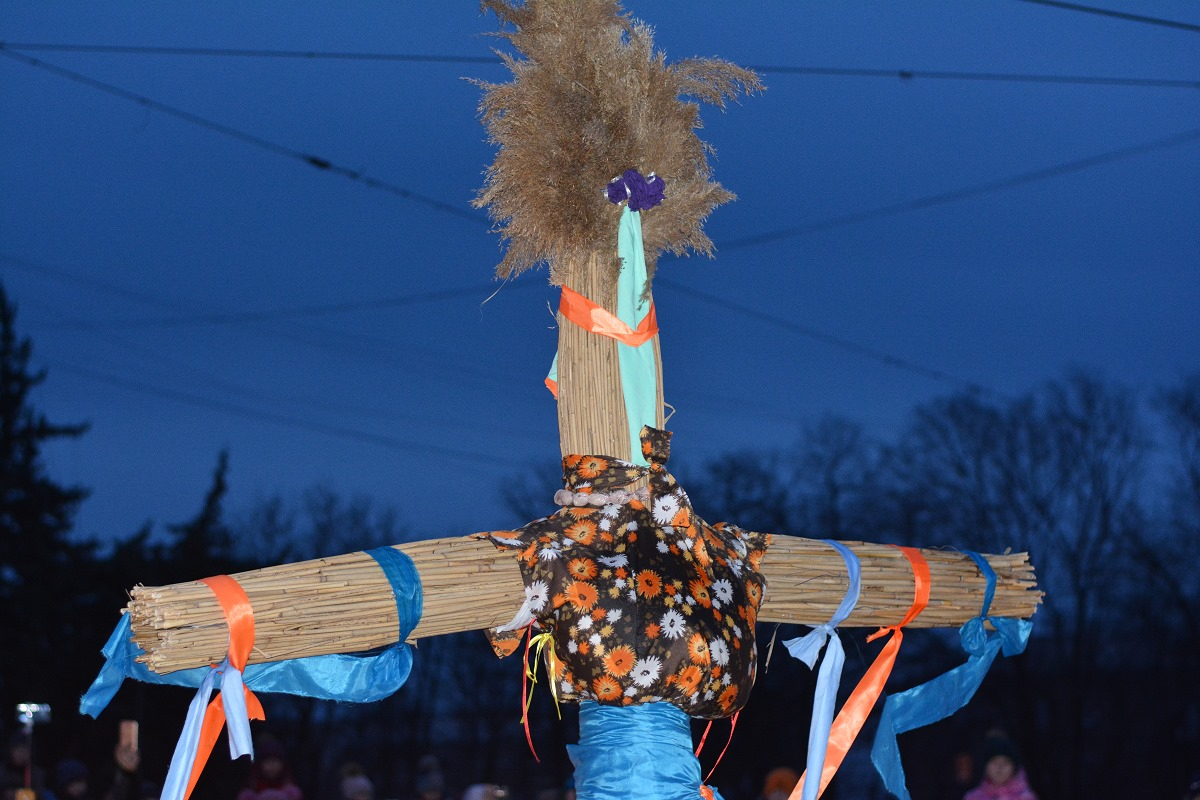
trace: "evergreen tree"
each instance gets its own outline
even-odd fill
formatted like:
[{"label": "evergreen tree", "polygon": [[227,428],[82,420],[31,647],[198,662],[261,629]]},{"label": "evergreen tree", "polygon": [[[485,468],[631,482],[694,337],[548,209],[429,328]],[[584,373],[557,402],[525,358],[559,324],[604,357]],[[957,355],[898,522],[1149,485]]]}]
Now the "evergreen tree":
[{"label": "evergreen tree", "polygon": [[81,562],[90,556],[90,545],[72,542],[69,536],[77,508],[88,493],[83,487],[60,485],[48,476],[41,458],[44,445],[54,440],[80,437],[87,429],[87,424],[61,425],[51,423],[31,405],[31,392],[46,379],[46,371],[31,369],[32,344],[28,338],[19,337],[16,330],[16,309],[0,283],[0,607],[4,623],[0,627],[0,701],[7,710],[18,694],[43,690],[46,658],[52,658],[56,640],[70,633],[72,597],[71,580]]},{"label": "evergreen tree", "polygon": [[223,519],[222,504],[228,488],[228,451],[222,449],[219,453],[211,484],[197,515],[186,523],[169,525],[168,530],[174,539],[168,549],[169,558],[179,571],[179,575],[172,580],[193,580],[211,574],[216,574],[235,570],[240,567],[233,555],[232,536]]}]

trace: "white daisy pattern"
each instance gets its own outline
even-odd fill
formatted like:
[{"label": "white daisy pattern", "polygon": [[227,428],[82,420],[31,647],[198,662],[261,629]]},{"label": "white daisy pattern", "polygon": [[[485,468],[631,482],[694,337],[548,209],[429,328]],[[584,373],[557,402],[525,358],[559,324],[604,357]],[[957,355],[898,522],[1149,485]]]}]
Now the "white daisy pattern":
[{"label": "white daisy pattern", "polygon": [[544,608],[547,601],[549,593],[548,584],[543,580],[537,580],[525,587],[525,595],[531,611],[538,612]]},{"label": "white daisy pattern", "polygon": [[[771,538],[723,524],[709,525],[696,516],[681,486],[664,468],[669,433],[645,429],[642,448],[648,468],[596,454],[564,457],[565,490],[574,496],[630,497],[627,502],[598,499],[597,504],[562,506],[554,515],[516,530],[483,534],[501,550],[515,554],[526,586],[523,613],[551,636],[558,661],[554,683],[561,701],[593,700],[610,706],[670,701],[697,718],[729,717],[743,706],[753,684],[756,661],[754,628],[765,585],[758,568]],[[498,654],[520,653],[522,629],[487,631]]]},{"label": "white daisy pattern", "polygon": [[679,510],[679,498],[674,494],[669,494],[655,498],[653,505],[653,518],[656,523],[663,526],[670,525]]},{"label": "white daisy pattern", "polygon": [[687,630],[686,622],[682,614],[674,610],[669,610],[663,616],[660,622],[660,625],[663,635],[671,639],[679,639]]},{"label": "white daisy pattern", "polygon": [[733,588],[731,582],[726,579],[722,579],[715,581],[712,585],[712,591],[718,601],[725,605],[733,601]]},{"label": "white daisy pattern", "polygon": [[648,656],[637,661],[632,669],[633,683],[640,687],[645,688],[650,687],[658,678],[661,671],[662,663],[658,657],[652,656]]}]

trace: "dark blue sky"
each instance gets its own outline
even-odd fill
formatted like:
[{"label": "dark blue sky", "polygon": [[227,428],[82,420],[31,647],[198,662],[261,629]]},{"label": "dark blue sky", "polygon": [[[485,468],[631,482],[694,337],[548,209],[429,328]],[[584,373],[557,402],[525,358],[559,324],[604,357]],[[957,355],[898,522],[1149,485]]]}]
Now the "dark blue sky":
[{"label": "dark blue sky", "polygon": [[[544,272],[524,276],[487,302],[500,242],[467,206],[492,155],[474,113],[480,92],[462,77],[506,78],[499,65],[22,51],[38,59],[458,207],[466,218],[348,180],[6,57],[0,57],[0,274],[51,377],[35,400],[56,421],[91,421],[91,433],[46,453],[52,475],[95,489],[79,517],[81,533],[127,535],[146,519],[175,522],[195,512],[220,448],[231,450],[232,508],[278,491],[290,497],[318,480],[396,506],[415,533],[441,536],[518,523],[498,507],[496,485],[502,476],[558,460],[554,406],[541,381],[556,344]],[[1073,365],[1089,366],[1147,392],[1200,367],[1200,88],[805,75],[766,72],[768,90],[723,114],[706,109],[704,137],[716,147],[715,175],[740,198],[710,218],[718,258],[663,262],[656,294],[678,468],[732,449],[787,445],[806,420],[834,411],[884,436],[898,432],[913,406],[972,382],[1015,395]],[[717,55],[748,65],[1200,80],[1200,33],[1003,0],[986,3],[643,2],[629,9],[655,26],[667,56]],[[487,56],[495,23],[470,3],[95,5],[7,2],[0,37],[5,42],[270,49]],[[1152,147],[1078,169],[907,211],[899,206],[1145,145]],[[698,291],[919,367],[907,370],[689,294]],[[1128,2],[1110,7],[1200,25],[1200,10],[1186,2]],[[793,228],[797,234],[762,244],[737,244],[745,238]],[[819,223],[877,209],[892,211],[822,228]]]}]

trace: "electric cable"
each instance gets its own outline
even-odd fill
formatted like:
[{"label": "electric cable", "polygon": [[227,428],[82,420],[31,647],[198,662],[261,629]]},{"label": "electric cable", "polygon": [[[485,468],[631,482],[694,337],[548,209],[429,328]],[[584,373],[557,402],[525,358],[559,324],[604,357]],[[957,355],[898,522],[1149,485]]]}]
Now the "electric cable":
[{"label": "electric cable", "polygon": [[[719,245],[721,251],[756,245],[944,204],[1062,175],[1172,146],[1176,146],[1200,139],[1200,128],[1177,135],[1092,156],[982,184],[844,215],[803,225],[732,240]],[[940,370],[929,368],[825,334],[814,329],[794,326],[793,331],[892,366],[906,369],[936,380],[982,389],[973,382],[952,376]],[[97,87],[126,98],[161,105],[139,95],[45,63],[35,59],[0,49],[0,54],[5,54]],[[262,142],[268,149],[308,161],[311,157],[251,136],[252,142]],[[794,324],[753,309],[747,309],[754,316],[790,326]],[[210,122],[186,112],[177,112],[186,119]],[[242,133],[213,122],[221,132],[231,131],[240,137]],[[460,210],[435,200],[438,208]],[[470,218],[482,222],[482,215],[468,214]],[[699,293],[704,299],[713,300],[712,296]]]},{"label": "electric cable", "polygon": [[57,76],[135,103],[205,129],[281,156],[297,160],[319,170],[339,175],[370,188],[384,191],[406,200],[418,203],[444,213],[478,222],[487,222],[484,215],[369,175],[361,171],[339,165],[323,157],[306,153],[150,98],[123,88],[0,46],[0,54]]},{"label": "electric cable", "polygon": [[[341,356],[387,364],[395,367],[395,342],[380,337],[362,333],[335,331],[309,324],[299,331],[313,335],[306,336],[274,328],[257,321],[239,319],[237,314],[231,314],[224,324],[236,325],[261,336],[279,339],[306,347],[327,351]],[[106,281],[91,278],[35,261],[0,253],[0,260],[16,265],[28,271],[48,274],[60,280],[85,286],[145,305],[178,309],[186,312],[192,309],[175,301],[127,289]],[[428,357],[421,362],[421,366],[457,381],[472,379],[501,387],[510,392],[521,392],[506,375],[484,366],[463,363],[462,359]],[[103,331],[110,327],[102,321],[83,323],[51,323],[38,325],[52,331],[66,330]],[[537,285],[531,281],[516,285]],[[423,352],[430,353],[428,346]]]},{"label": "electric cable", "polygon": [[46,361],[51,368],[74,374],[133,392],[172,400],[240,417],[269,422],[296,429],[323,434],[350,441],[375,445],[397,451],[419,454],[423,456],[436,455],[475,463],[492,464],[502,462],[520,466],[520,461],[506,459],[500,456],[376,434],[347,427],[317,422],[274,412],[257,409],[225,401],[216,400],[196,394],[160,387],[123,377],[109,374],[68,362],[53,359]]},{"label": "electric cable", "polygon": [[[358,415],[382,419],[390,423],[398,422],[425,424],[430,421],[427,415],[402,413],[395,410],[334,403],[314,396],[294,393],[278,394],[233,383],[197,367],[193,359],[181,360],[122,336],[94,331],[89,340],[105,342],[119,349],[122,354],[136,353],[169,369],[184,373],[188,381],[201,383],[220,392],[253,401],[270,403],[274,407],[295,403],[306,409],[330,411],[342,418]],[[492,435],[497,434],[513,438],[526,438],[527,432],[509,428],[493,420],[486,426],[475,425],[470,420],[452,419],[437,422],[440,428]]]},{"label": "electric cable", "polygon": [[1018,0],[1021,2],[1118,19],[1194,32],[1200,32],[1200,25],[1101,8],[1056,0]]},{"label": "electric cable", "polygon": [[976,394],[984,393],[1001,398],[1007,396],[998,390],[965,378],[847,340],[759,309],[710,294],[678,282],[656,276],[655,283],[729,311],[734,311],[745,317],[752,318],[797,335],[903,371],[968,390]]},{"label": "electric cable", "polygon": [[[171,56],[225,57],[276,59],[365,61],[411,63],[478,64],[499,65],[503,63],[499,58],[488,56],[466,56],[426,54],[217,48],[37,43],[27,42],[0,42],[0,48],[16,51]],[[854,68],[800,65],[750,64],[746,68],[766,74],[899,79],[905,81],[920,79],[966,81],[1125,86],[1130,87],[1200,89],[1200,80],[1077,75],[893,68]]]},{"label": "electric cable", "polygon": [[1200,140],[1200,127],[1182,133],[1031,171],[983,183],[874,208],[862,210],[804,224],[729,240],[717,245],[718,252],[764,244],[946,204],[1057,177],[1159,150],[1191,143]]}]

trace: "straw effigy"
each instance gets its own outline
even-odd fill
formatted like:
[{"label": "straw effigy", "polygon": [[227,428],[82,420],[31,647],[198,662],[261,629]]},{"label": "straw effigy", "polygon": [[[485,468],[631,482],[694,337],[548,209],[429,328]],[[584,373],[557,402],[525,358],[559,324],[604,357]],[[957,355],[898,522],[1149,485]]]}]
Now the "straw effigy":
[{"label": "straw effigy", "polygon": [[[614,0],[518,4],[503,0],[483,0],[508,28],[502,33],[522,57],[503,55],[515,78],[508,84],[485,84],[480,113],[498,152],[475,204],[487,208],[508,245],[497,275],[505,277],[546,262],[552,284],[567,286],[611,312],[616,311],[618,209],[603,201],[599,188],[630,166],[655,171],[667,181],[669,201],[643,214],[648,300],[657,257],[664,252],[711,254],[711,243],[701,228],[706,215],[733,196],[712,179],[706,157],[709,149],[696,135],[699,100],[723,107],[739,95],[763,89],[755,73],[718,59],[691,59],[670,64],[654,49],[650,27],[628,17]],[[375,561],[363,552],[234,574],[253,605],[256,637],[250,663],[326,654],[360,652],[394,643],[399,633],[392,589]],[[503,625],[513,619],[525,596],[516,558],[477,537],[434,539],[396,546],[413,558],[422,582],[425,609],[412,639]],[[558,414],[562,454],[599,454],[629,460],[631,442],[615,342],[559,317]],[[127,609],[144,664],[161,673],[218,662],[225,656],[229,635],[221,608],[206,584],[193,582],[161,587],[135,587]],[[776,535],[761,564],[766,590],[760,621],[820,624],[828,621],[847,590],[845,561],[832,547],[816,540]],[[893,546],[847,542],[862,561],[861,597],[845,626],[898,624],[912,603],[914,580],[907,559]],[[958,551],[922,550],[931,570],[930,604],[911,627],[957,627],[979,613],[986,581],[973,561]],[[1041,599],[1027,553],[986,556],[998,577],[992,616],[1032,617]],[[659,339],[650,339],[657,373],[655,427],[664,427]]]},{"label": "straw effigy", "polygon": [[[717,59],[692,59],[669,65],[653,45],[650,28],[622,11],[617,0],[481,0],[499,18],[517,55],[500,54],[514,76],[508,84],[485,84],[480,113],[498,152],[475,204],[486,208],[508,245],[496,273],[504,278],[544,262],[569,301],[560,309],[557,366],[558,418],[562,455],[597,455],[585,472],[579,459],[563,461],[575,508],[492,541],[484,534],[395,545],[410,558],[420,580],[422,614],[412,633],[402,633],[396,597],[411,587],[392,584],[381,565],[398,560],[360,552],[229,575],[246,595],[231,602],[228,580],[133,588],[126,612],[140,662],[159,674],[228,661],[221,683],[244,666],[247,600],[254,620],[249,664],[374,651],[399,641],[490,628],[542,630],[553,639],[544,659],[565,693],[581,699],[580,738],[571,755],[580,798],[652,797],[715,796],[701,781],[687,717],[732,717],[731,729],[754,681],[754,630],[741,631],[735,613],[752,629],[755,621],[842,626],[958,627],[976,618],[994,588],[988,611],[1002,635],[990,643],[993,658],[1006,630],[1035,613],[1042,598],[1027,553],[986,555],[990,570],[958,550],[922,549],[923,559],[890,545],[846,541],[861,570],[857,602],[847,618],[839,607],[850,591],[854,558],[824,541],[786,536],[755,536],[752,550],[739,530],[716,537],[728,557],[701,560],[663,540],[690,503],[664,467],[670,449],[665,429],[661,357],[651,296],[655,262],[663,252],[711,254],[712,244],[701,228],[707,213],[733,196],[711,178],[695,100],[718,105],[763,88],[755,73]],[[547,580],[535,579],[506,544],[547,523],[545,538],[580,541],[558,525],[575,510],[596,514],[609,502],[629,515],[594,553],[646,558],[683,576],[744,578],[743,597],[722,608],[699,599],[689,622],[675,614],[691,636],[658,635],[658,625],[623,628],[605,655],[611,624],[579,641],[560,642],[551,627],[573,637],[599,619],[620,620],[623,608],[593,608],[594,595],[578,615],[566,604],[546,605]],[[825,735],[823,785],[836,770],[892,667],[885,657],[882,680],[863,681]],[[619,568],[601,572],[589,558],[550,560],[550,586],[579,564],[622,587],[627,583]],[[610,486],[677,504],[670,514],[611,500]],[[595,465],[607,457],[625,461],[609,474]],[[96,685],[112,690],[111,662]],[[898,632],[880,654],[895,659]],[[674,641],[652,653],[652,639]],[[651,348],[633,358],[623,348]],[[592,679],[602,654],[605,674]],[[640,291],[631,316],[628,297]]]},{"label": "straw effigy", "polygon": [[[256,570],[232,575],[245,590],[254,610],[256,640],[249,661],[255,663],[326,654],[358,652],[395,643],[399,630],[393,591],[373,558],[361,552]],[[516,558],[473,536],[424,541],[396,546],[412,558],[421,575],[425,611],[411,639],[499,626],[512,619],[525,595]],[[199,581],[158,587],[135,586],[128,607],[135,639],[146,653],[139,659],[159,674],[219,662],[229,646],[224,614],[211,590]],[[821,541],[777,535],[761,566],[768,585],[759,621],[819,624],[828,620],[848,587],[843,558]],[[847,541],[862,561],[862,594],[846,626],[878,626],[898,623],[912,601],[913,580],[906,560],[895,547]],[[957,551],[922,550],[931,567],[930,605],[909,627],[956,627],[978,614],[984,581],[973,561]],[[992,615],[1028,618],[1042,600],[1026,553],[986,556],[999,576]]]}]

